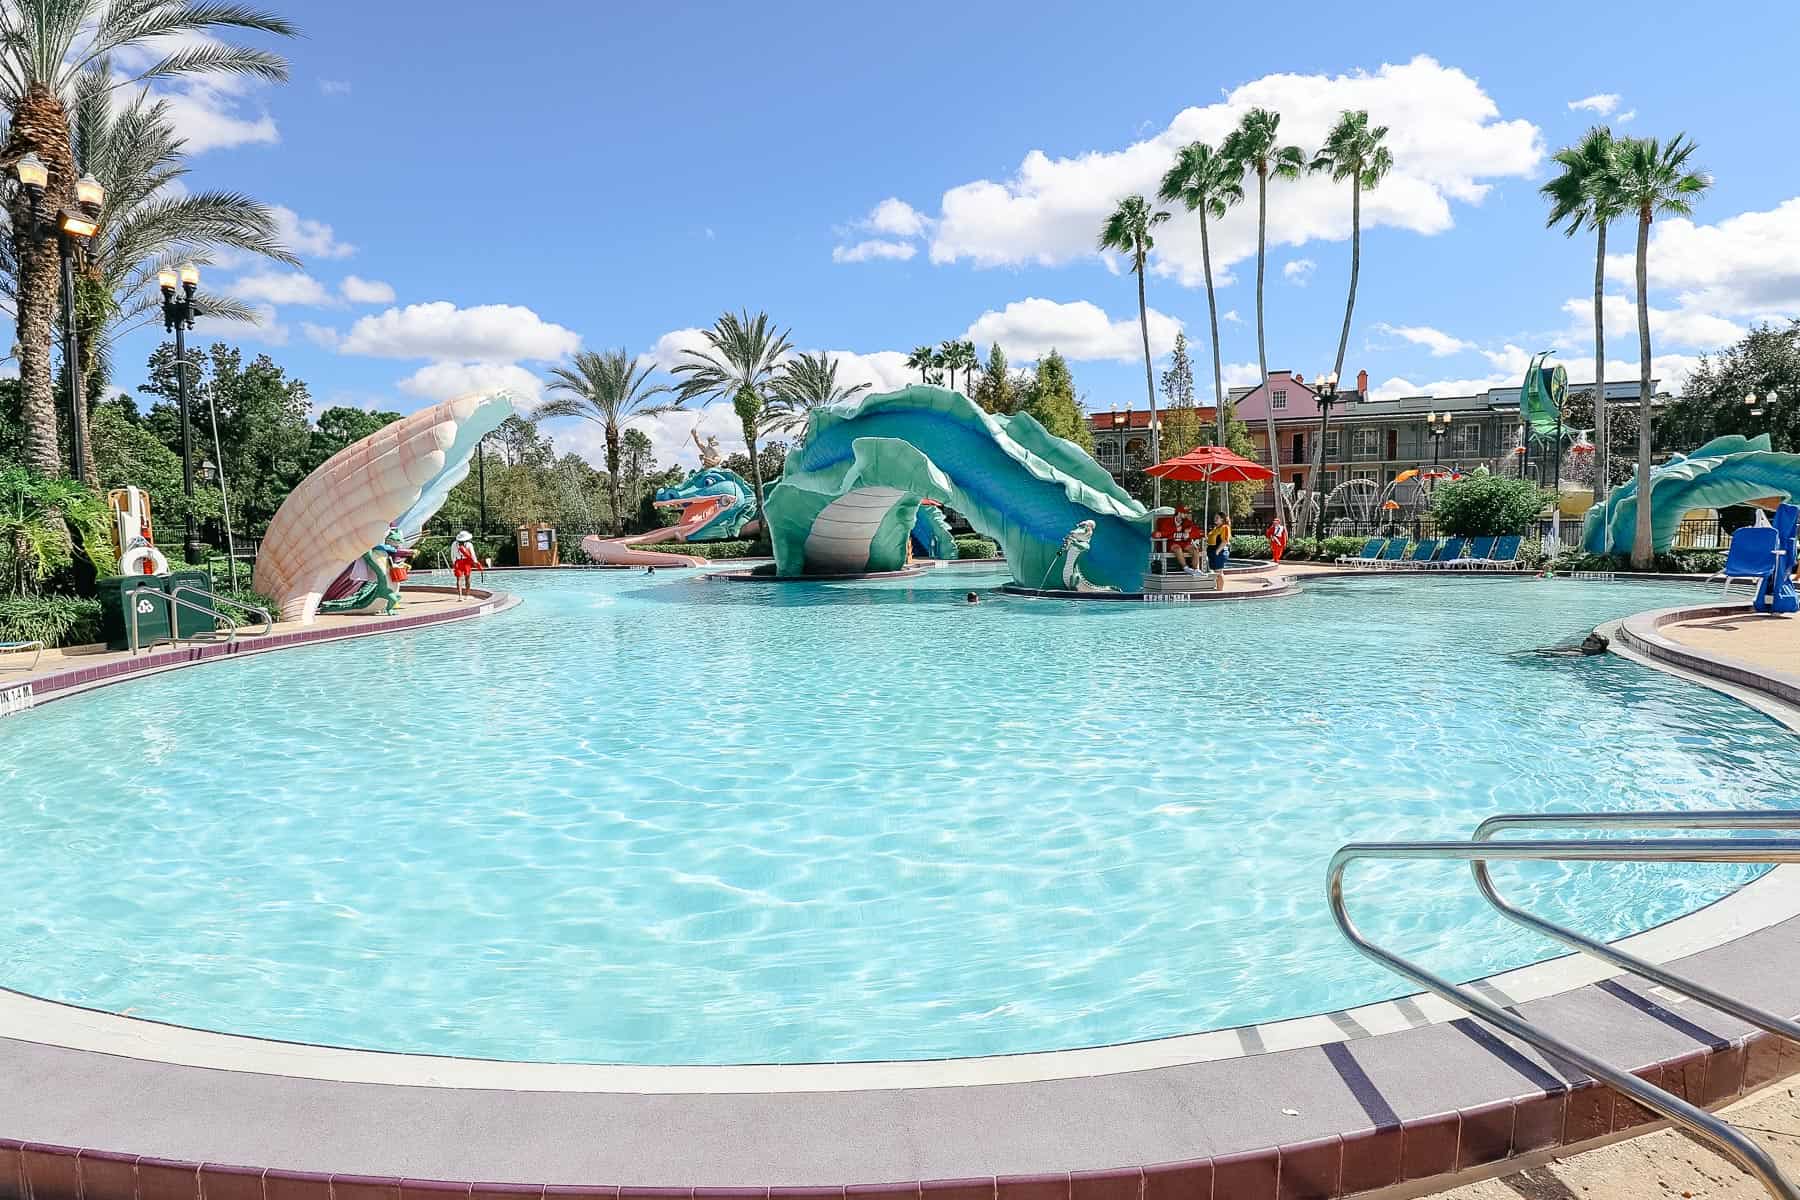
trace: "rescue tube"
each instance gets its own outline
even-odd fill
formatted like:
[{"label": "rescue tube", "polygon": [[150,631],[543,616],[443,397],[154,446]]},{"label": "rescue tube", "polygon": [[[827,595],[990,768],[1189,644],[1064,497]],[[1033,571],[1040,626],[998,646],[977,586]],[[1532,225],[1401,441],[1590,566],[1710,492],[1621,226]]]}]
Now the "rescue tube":
[{"label": "rescue tube", "polygon": [[153,546],[144,545],[128,548],[120,560],[120,573],[124,575],[142,574],[149,575],[168,573],[169,565],[165,555]]}]

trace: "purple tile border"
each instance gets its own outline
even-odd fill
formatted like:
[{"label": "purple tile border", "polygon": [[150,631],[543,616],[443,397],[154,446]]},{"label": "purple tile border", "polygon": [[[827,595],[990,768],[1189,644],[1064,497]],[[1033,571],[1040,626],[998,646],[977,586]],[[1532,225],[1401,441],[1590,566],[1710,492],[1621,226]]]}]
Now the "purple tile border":
[{"label": "purple tile border", "polygon": [[[1656,1116],[1610,1087],[1585,1081],[1570,1088],[1532,1094],[1374,1128],[1242,1153],[1109,1170],[830,1186],[667,1187],[452,1181],[316,1174],[224,1164],[184,1162],[0,1139],[0,1200],[400,1200],[786,1200],[1326,1200],[1469,1171],[1514,1157],[1580,1145],[1616,1132],[1656,1126]],[[1633,1073],[1648,1082],[1713,1108],[1800,1072],[1800,1046],[1763,1033],[1649,1065]]]}]

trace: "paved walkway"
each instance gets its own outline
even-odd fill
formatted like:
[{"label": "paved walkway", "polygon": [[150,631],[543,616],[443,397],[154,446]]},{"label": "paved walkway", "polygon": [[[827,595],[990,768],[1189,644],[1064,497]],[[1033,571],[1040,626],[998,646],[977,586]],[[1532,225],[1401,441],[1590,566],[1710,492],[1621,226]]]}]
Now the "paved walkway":
[{"label": "paved walkway", "polygon": [[1705,616],[1660,626],[1658,633],[1686,646],[1789,676],[1800,676],[1800,617],[1775,617],[1753,613],[1747,609],[1741,613]]}]

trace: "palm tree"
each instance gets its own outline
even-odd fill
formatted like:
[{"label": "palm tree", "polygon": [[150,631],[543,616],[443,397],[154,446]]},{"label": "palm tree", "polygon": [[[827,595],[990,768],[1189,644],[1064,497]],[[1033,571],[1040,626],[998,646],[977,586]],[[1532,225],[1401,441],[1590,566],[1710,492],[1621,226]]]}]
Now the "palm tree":
[{"label": "palm tree", "polygon": [[1217,427],[1216,445],[1226,444],[1227,418],[1215,291],[1210,263],[1208,218],[1223,219],[1228,209],[1244,200],[1241,168],[1205,143],[1196,141],[1180,149],[1173,165],[1163,177],[1158,197],[1165,202],[1180,202],[1199,215],[1202,244],[1203,266],[1210,318]]},{"label": "palm tree", "polygon": [[1266,349],[1264,296],[1266,257],[1267,189],[1270,175],[1288,179],[1298,178],[1306,159],[1298,146],[1278,144],[1280,114],[1261,108],[1252,108],[1241,118],[1239,126],[1226,137],[1221,148],[1224,155],[1239,165],[1240,173],[1253,172],[1257,179],[1258,213],[1256,314],[1259,366],[1265,409],[1265,428],[1270,464],[1276,472],[1272,486],[1278,512],[1282,502],[1273,411],[1268,394],[1268,373]]},{"label": "palm tree", "polygon": [[[1342,375],[1360,271],[1360,197],[1364,191],[1374,189],[1392,168],[1392,155],[1383,143],[1388,130],[1386,126],[1370,127],[1367,111],[1344,111],[1309,164],[1309,172],[1328,172],[1335,182],[1350,182],[1352,194],[1352,260],[1345,316],[1332,373],[1334,378]],[[1304,486],[1305,494],[1314,496],[1322,518],[1324,497],[1317,492],[1322,475],[1327,412]]]},{"label": "palm tree", "polygon": [[870,383],[862,382],[847,386],[840,385],[837,378],[839,360],[823,352],[801,354],[782,363],[773,382],[766,429],[770,431],[798,430],[797,442],[803,441],[808,418],[813,409],[851,400],[871,387]]},{"label": "palm tree", "polygon": [[1691,214],[1691,203],[1711,187],[1708,177],[1688,169],[1688,161],[1697,145],[1679,133],[1665,145],[1655,138],[1630,138],[1619,144],[1617,193],[1622,211],[1638,214],[1635,270],[1640,380],[1635,528],[1631,559],[1634,569],[1645,570],[1652,565],[1651,483],[1652,365],[1647,292],[1647,258],[1650,226],[1658,214],[1685,216]]},{"label": "palm tree", "polygon": [[972,395],[974,386],[974,373],[982,366],[975,344],[972,340],[965,339],[957,342],[958,354],[965,377],[964,395]]},{"label": "palm tree", "polygon": [[961,341],[953,339],[948,339],[941,342],[936,350],[934,359],[943,369],[947,378],[947,385],[954,391],[957,371],[962,368],[961,349]]},{"label": "palm tree", "polygon": [[[91,66],[124,50],[156,51],[141,71],[114,74],[110,87],[180,76],[225,74],[284,80],[286,61],[271,52],[230,45],[204,35],[231,28],[293,37],[297,28],[279,16],[223,0],[11,0],[0,8],[0,100],[11,117],[1,157],[17,274],[19,357],[26,460],[46,473],[57,469],[57,430],[51,368],[51,347],[59,281],[59,257],[55,240],[34,236],[37,212],[56,212],[74,202],[77,174],[72,151],[68,110],[75,83]],[[31,153],[49,176],[36,212],[29,189],[17,182],[13,168]]]},{"label": "palm tree", "polygon": [[1593,310],[1594,314],[1595,363],[1594,386],[1595,462],[1594,503],[1603,502],[1609,487],[1610,436],[1605,393],[1604,290],[1607,229],[1610,222],[1624,214],[1618,190],[1618,162],[1621,146],[1606,126],[1591,127],[1579,143],[1559,150],[1553,157],[1563,171],[1539,189],[1552,206],[1546,225],[1553,227],[1566,222],[1565,235],[1572,237],[1585,227],[1596,232],[1596,250]]},{"label": "palm tree", "polygon": [[752,318],[746,310],[740,314],[724,313],[704,335],[711,350],[684,352],[686,360],[673,368],[673,374],[683,377],[676,390],[679,404],[698,398],[703,405],[729,397],[740,420],[748,450],[759,513],[764,512],[764,486],[758,444],[759,429],[768,392],[780,363],[792,351],[787,331],[776,332],[765,311]]},{"label": "palm tree", "polygon": [[[97,403],[111,377],[111,349],[116,340],[160,315],[159,297],[153,284],[158,270],[185,261],[208,265],[215,247],[230,247],[298,267],[299,262],[281,243],[272,209],[236,191],[184,192],[177,183],[189,172],[183,160],[184,141],[174,132],[167,103],[140,94],[121,109],[114,106],[109,61],[102,59],[76,82],[72,146],[75,168],[100,180],[108,197],[78,268],[76,317],[79,351],[80,393],[89,401],[75,409],[83,444],[92,445],[86,428],[88,404]],[[237,299],[202,293],[197,301],[210,318],[256,323],[258,314]],[[0,245],[0,287],[17,300],[10,241]]]},{"label": "palm tree", "polygon": [[621,428],[633,418],[658,415],[671,410],[678,405],[648,403],[654,397],[672,391],[670,385],[647,386],[652,367],[648,363],[641,364],[623,348],[602,353],[583,351],[575,354],[572,367],[555,367],[550,373],[549,391],[554,394],[534,411],[534,419],[553,417],[579,417],[595,422],[604,430],[606,462],[615,536],[625,532],[621,482]]},{"label": "palm tree", "polygon": [[929,383],[929,372],[937,355],[936,349],[928,343],[915,347],[906,360],[906,365],[910,368],[920,370],[922,383]]},{"label": "palm tree", "polygon": [[[1154,210],[1142,195],[1134,194],[1122,198],[1103,226],[1098,240],[1099,248],[1129,255],[1132,261],[1132,271],[1136,275],[1145,373],[1151,424],[1152,460],[1160,463],[1160,434],[1147,329],[1147,308],[1145,286],[1146,258],[1155,243],[1152,234],[1154,227],[1169,219],[1168,211]],[[1160,477],[1153,477],[1153,506],[1160,506]]]}]

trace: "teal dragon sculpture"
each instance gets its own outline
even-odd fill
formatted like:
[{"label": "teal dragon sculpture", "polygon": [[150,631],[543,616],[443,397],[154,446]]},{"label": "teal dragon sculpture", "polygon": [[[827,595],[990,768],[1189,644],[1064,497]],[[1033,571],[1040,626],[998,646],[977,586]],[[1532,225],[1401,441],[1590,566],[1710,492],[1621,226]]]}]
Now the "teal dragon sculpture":
[{"label": "teal dragon sculpture", "polygon": [[[1656,553],[1670,549],[1683,517],[1689,511],[1778,498],[1786,501],[1800,494],[1800,455],[1773,451],[1767,433],[1750,438],[1732,434],[1709,441],[1686,456],[1676,455],[1650,471],[1651,540]],[[1604,503],[1591,508],[1584,519],[1583,548],[1592,554],[1627,554],[1633,546],[1638,501],[1636,478],[1612,490]]]},{"label": "teal dragon sculpture", "polygon": [[690,475],[679,484],[658,489],[654,502],[659,506],[681,508],[685,517],[699,516],[703,521],[682,539],[688,542],[738,539],[745,528],[758,515],[752,486],[735,472],[721,467],[703,467]]}]

